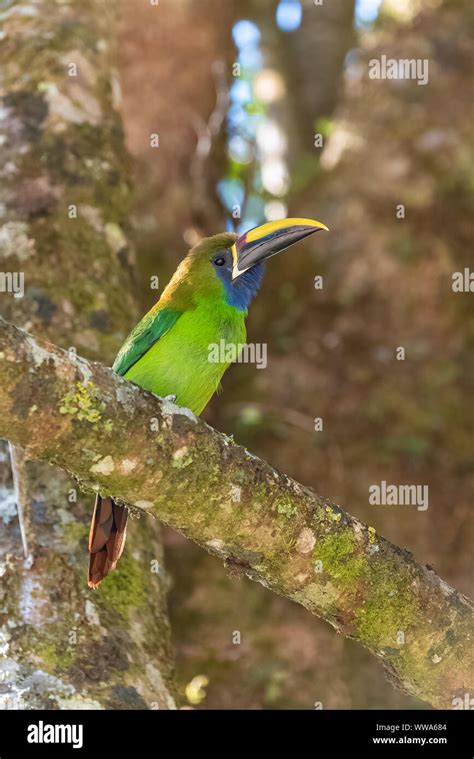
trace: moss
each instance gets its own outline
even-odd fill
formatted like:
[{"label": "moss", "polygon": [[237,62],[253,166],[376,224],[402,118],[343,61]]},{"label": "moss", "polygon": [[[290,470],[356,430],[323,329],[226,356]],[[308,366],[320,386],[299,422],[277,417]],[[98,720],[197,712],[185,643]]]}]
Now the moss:
[{"label": "moss", "polygon": [[371,588],[366,600],[358,612],[356,619],[356,625],[361,641],[366,644],[375,647],[383,645],[397,646],[397,635],[400,631],[404,632],[406,643],[409,628],[420,621],[421,610],[415,594],[411,593],[410,588],[412,580],[408,572],[399,566],[393,570],[382,562],[374,562],[371,566]]},{"label": "moss", "polygon": [[341,512],[337,511],[333,508],[329,506],[326,506],[325,511],[327,515],[332,521],[337,521],[335,522],[341,521],[342,516]]},{"label": "moss", "polygon": [[50,672],[55,672],[59,670],[65,670],[69,668],[73,662],[74,658],[74,654],[71,646],[64,646],[64,643],[61,639],[61,643],[50,641],[45,643],[38,648],[36,652],[38,657],[39,657]]},{"label": "moss", "polygon": [[278,500],[277,505],[277,510],[278,514],[283,515],[288,519],[290,519],[295,516],[298,510],[290,497],[286,496]]},{"label": "moss", "polygon": [[186,467],[190,465],[193,461],[193,457],[190,455],[183,455],[185,456],[180,456],[174,459],[172,463],[172,467],[175,468],[181,469]]},{"label": "moss", "polygon": [[77,382],[74,389],[68,391],[59,402],[59,412],[62,414],[68,414],[73,415],[80,420],[85,420],[93,424],[97,423],[101,419],[102,411],[101,405],[95,395],[95,388],[92,382],[87,382],[84,386],[81,382]]},{"label": "moss", "polygon": [[[38,151],[42,152],[37,156],[42,165],[46,166],[53,179],[58,184],[66,182],[72,189],[68,197],[68,203],[93,205],[100,208],[104,223],[120,224],[128,210],[130,199],[130,189],[127,182],[117,181],[121,173],[119,160],[125,160],[120,129],[110,129],[110,124],[93,125],[87,122],[80,124],[69,124],[61,135],[45,130]],[[91,160],[89,156],[101,156],[100,160]],[[74,152],[70,149],[74,144]]]},{"label": "moss", "polygon": [[[351,593],[361,593],[365,595],[365,599],[356,615],[355,624],[360,640],[367,645],[377,648],[384,645],[393,647],[399,655],[397,640],[397,634],[402,630],[406,637],[408,629],[420,620],[419,603],[409,589],[413,580],[410,571],[399,566],[393,568],[383,559],[377,560],[372,557],[369,561],[363,553],[352,530],[346,529],[329,535],[318,542],[313,551],[313,560],[322,562],[323,572],[333,580],[335,587]],[[374,528],[368,527],[368,544],[373,544],[377,538]]]},{"label": "moss", "polygon": [[150,578],[143,568],[129,553],[125,552],[121,559],[116,571],[108,576],[97,591],[97,597],[99,602],[103,601],[114,609],[122,618],[127,619],[131,609],[143,606],[146,602]]},{"label": "moss", "polygon": [[73,521],[75,522],[70,522],[63,525],[63,533],[64,537],[68,542],[73,543],[77,543],[86,538],[88,534],[89,530],[88,526],[78,521]]},{"label": "moss", "polygon": [[269,501],[269,497],[266,486],[263,482],[254,486],[247,483],[244,476],[239,477],[239,471],[235,471],[232,476],[232,483],[235,485],[242,484],[242,501],[247,501],[251,500],[253,504],[255,504],[254,508],[258,510]]},{"label": "moss", "polygon": [[351,529],[345,529],[328,536],[319,541],[313,551],[313,559],[322,563],[323,571],[341,584],[354,588],[356,581],[366,574],[368,570],[367,559],[359,554],[355,535]]}]

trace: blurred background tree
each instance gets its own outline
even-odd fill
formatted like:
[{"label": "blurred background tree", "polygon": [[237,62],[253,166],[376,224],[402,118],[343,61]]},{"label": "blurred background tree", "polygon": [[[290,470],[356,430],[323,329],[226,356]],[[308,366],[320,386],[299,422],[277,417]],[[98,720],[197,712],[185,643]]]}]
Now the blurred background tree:
[{"label": "blurred background tree", "polygon": [[[472,497],[472,361],[473,317],[468,294],[453,294],[450,277],[469,263],[469,214],[472,208],[471,106],[466,95],[472,70],[473,5],[467,0],[345,0],[317,3],[307,0],[183,0],[155,5],[135,0],[122,4],[121,65],[124,121],[128,146],[136,161],[135,243],[138,253],[144,309],[157,299],[149,278],[157,275],[163,288],[180,258],[200,236],[226,229],[244,230],[267,219],[288,215],[317,217],[331,227],[330,237],[283,257],[271,268],[249,319],[249,341],[269,343],[269,370],[238,365],[225,377],[223,394],[211,403],[206,418],[275,465],[333,499],[435,568],[462,592],[472,591],[469,508]],[[181,701],[199,708],[406,708],[424,706],[392,689],[376,660],[298,608],[243,580],[238,580],[180,536],[167,531],[167,561],[172,574],[171,611]],[[429,485],[429,509],[369,506],[368,486],[381,481]],[[369,79],[368,61],[379,56],[429,59],[429,83]],[[324,289],[314,289],[314,276],[323,276]],[[316,417],[323,419],[323,432],[313,429]],[[398,346],[405,348],[404,361],[395,358]]]}]

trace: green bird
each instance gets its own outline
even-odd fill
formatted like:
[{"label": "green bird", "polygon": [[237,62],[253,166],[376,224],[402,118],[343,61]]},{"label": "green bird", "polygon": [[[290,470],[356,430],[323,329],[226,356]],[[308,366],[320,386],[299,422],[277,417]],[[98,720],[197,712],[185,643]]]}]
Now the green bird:
[{"label": "green bird", "polygon": [[[245,319],[251,302],[257,293],[263,277],[266,259],[286,249],[303,238],[327,227],[322,223],[308,219],[294,218],[270,222],[255,228],[238,237],[230,232],[204,239],[191,250],[181,263],[158,301],[131,332],[117,355],[113,368],[118,374],[161,397],[173,396],[177,403],[199,415],[217,390],[221,379],[230,362],[211,360],[210,349],[217,344],[243,346],[246,338]],[[128,510],[111,499],[97,495],[89,539],[90,562],[88,584],[95,589],[107,574],[115,568],[124,548]]]}]

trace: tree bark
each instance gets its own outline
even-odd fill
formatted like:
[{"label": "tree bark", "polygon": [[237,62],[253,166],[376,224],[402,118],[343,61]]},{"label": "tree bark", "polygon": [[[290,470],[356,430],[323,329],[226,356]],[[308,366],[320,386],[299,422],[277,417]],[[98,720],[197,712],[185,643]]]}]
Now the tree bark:
[{"label": "tree bark", "polygon": [[[99,364],[92,364],[2,322],[0,326],[0,357],[3,382],[0,394],[0,434],[26,449],[29,456],[46,460],[72,473],[80,485],[110,495],[135,510],[156,516],[223,560],[232,569],[293,600],[332,624],[341,634],[358,640],[383,662],[394,684],[439,708],[451,708],[472,689],[472,603],[441,580],[431,568],[416,564],[411,554],[383,539],[375,530],[247,452],[197,418],[191,412],[145,392]],[[107,593],[107,579],[98,595]]]},{"label": "tree bark", "polygon": [[[0,252],[2,272],[1,313],[26,328],[36,330],[67,347],[72,346],[91,357],[110,362],[137,316],[133,287],[133,255],[126,238],[129,195],[128,161],[117,111],[119,92],[114,66],[115,4],[89,0],[68,4],[54,0],[34,2],[13,2],[1,13],[0,88],[3,138],[0,144]],[[171,662],[159,526],[141,524],[134,528],[123,574],[99,596],[86,589],[84,555],[92,502],[76,493],[73,481],[46,465],[28,465],[27,491],[31,504],[29,545],[34,563],[24,562],[9,475],[9,465],[6,456],[2,465],[0,557],[1,588],[0,641],[0,703],[7,708],[172,708]],[[24,293],[7,291],[23,277]]]}]

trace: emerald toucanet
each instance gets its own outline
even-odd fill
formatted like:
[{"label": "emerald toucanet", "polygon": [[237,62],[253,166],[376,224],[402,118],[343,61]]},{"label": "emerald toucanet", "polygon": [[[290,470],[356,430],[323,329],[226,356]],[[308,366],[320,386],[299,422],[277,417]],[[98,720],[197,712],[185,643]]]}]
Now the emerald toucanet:
[{"label": "emerald toucanet", "polygon": [[[230,233],[219,234],[203,240],[191,250],[179,266],[157,303],[131,332],[118,354],[113,366],[114,371],[138,385],[162,397],[175,396],[176,403],[200,414],[216,391],[229,363],[210,361],[210,347],[224,340],[226,344],[244,344],[246,339],[245,319],[249,305],[256,294],[262,281],[265,260],[311,234],[328,228],[317,221],[296,218],[270,222],[249,231],[239,237]],[[114,502],[112,498],[97,495],[89,540],[90,561],[88,585],[95,589],[107,574],[114,569],[122,553],[126,537],[127,508]]]}]

